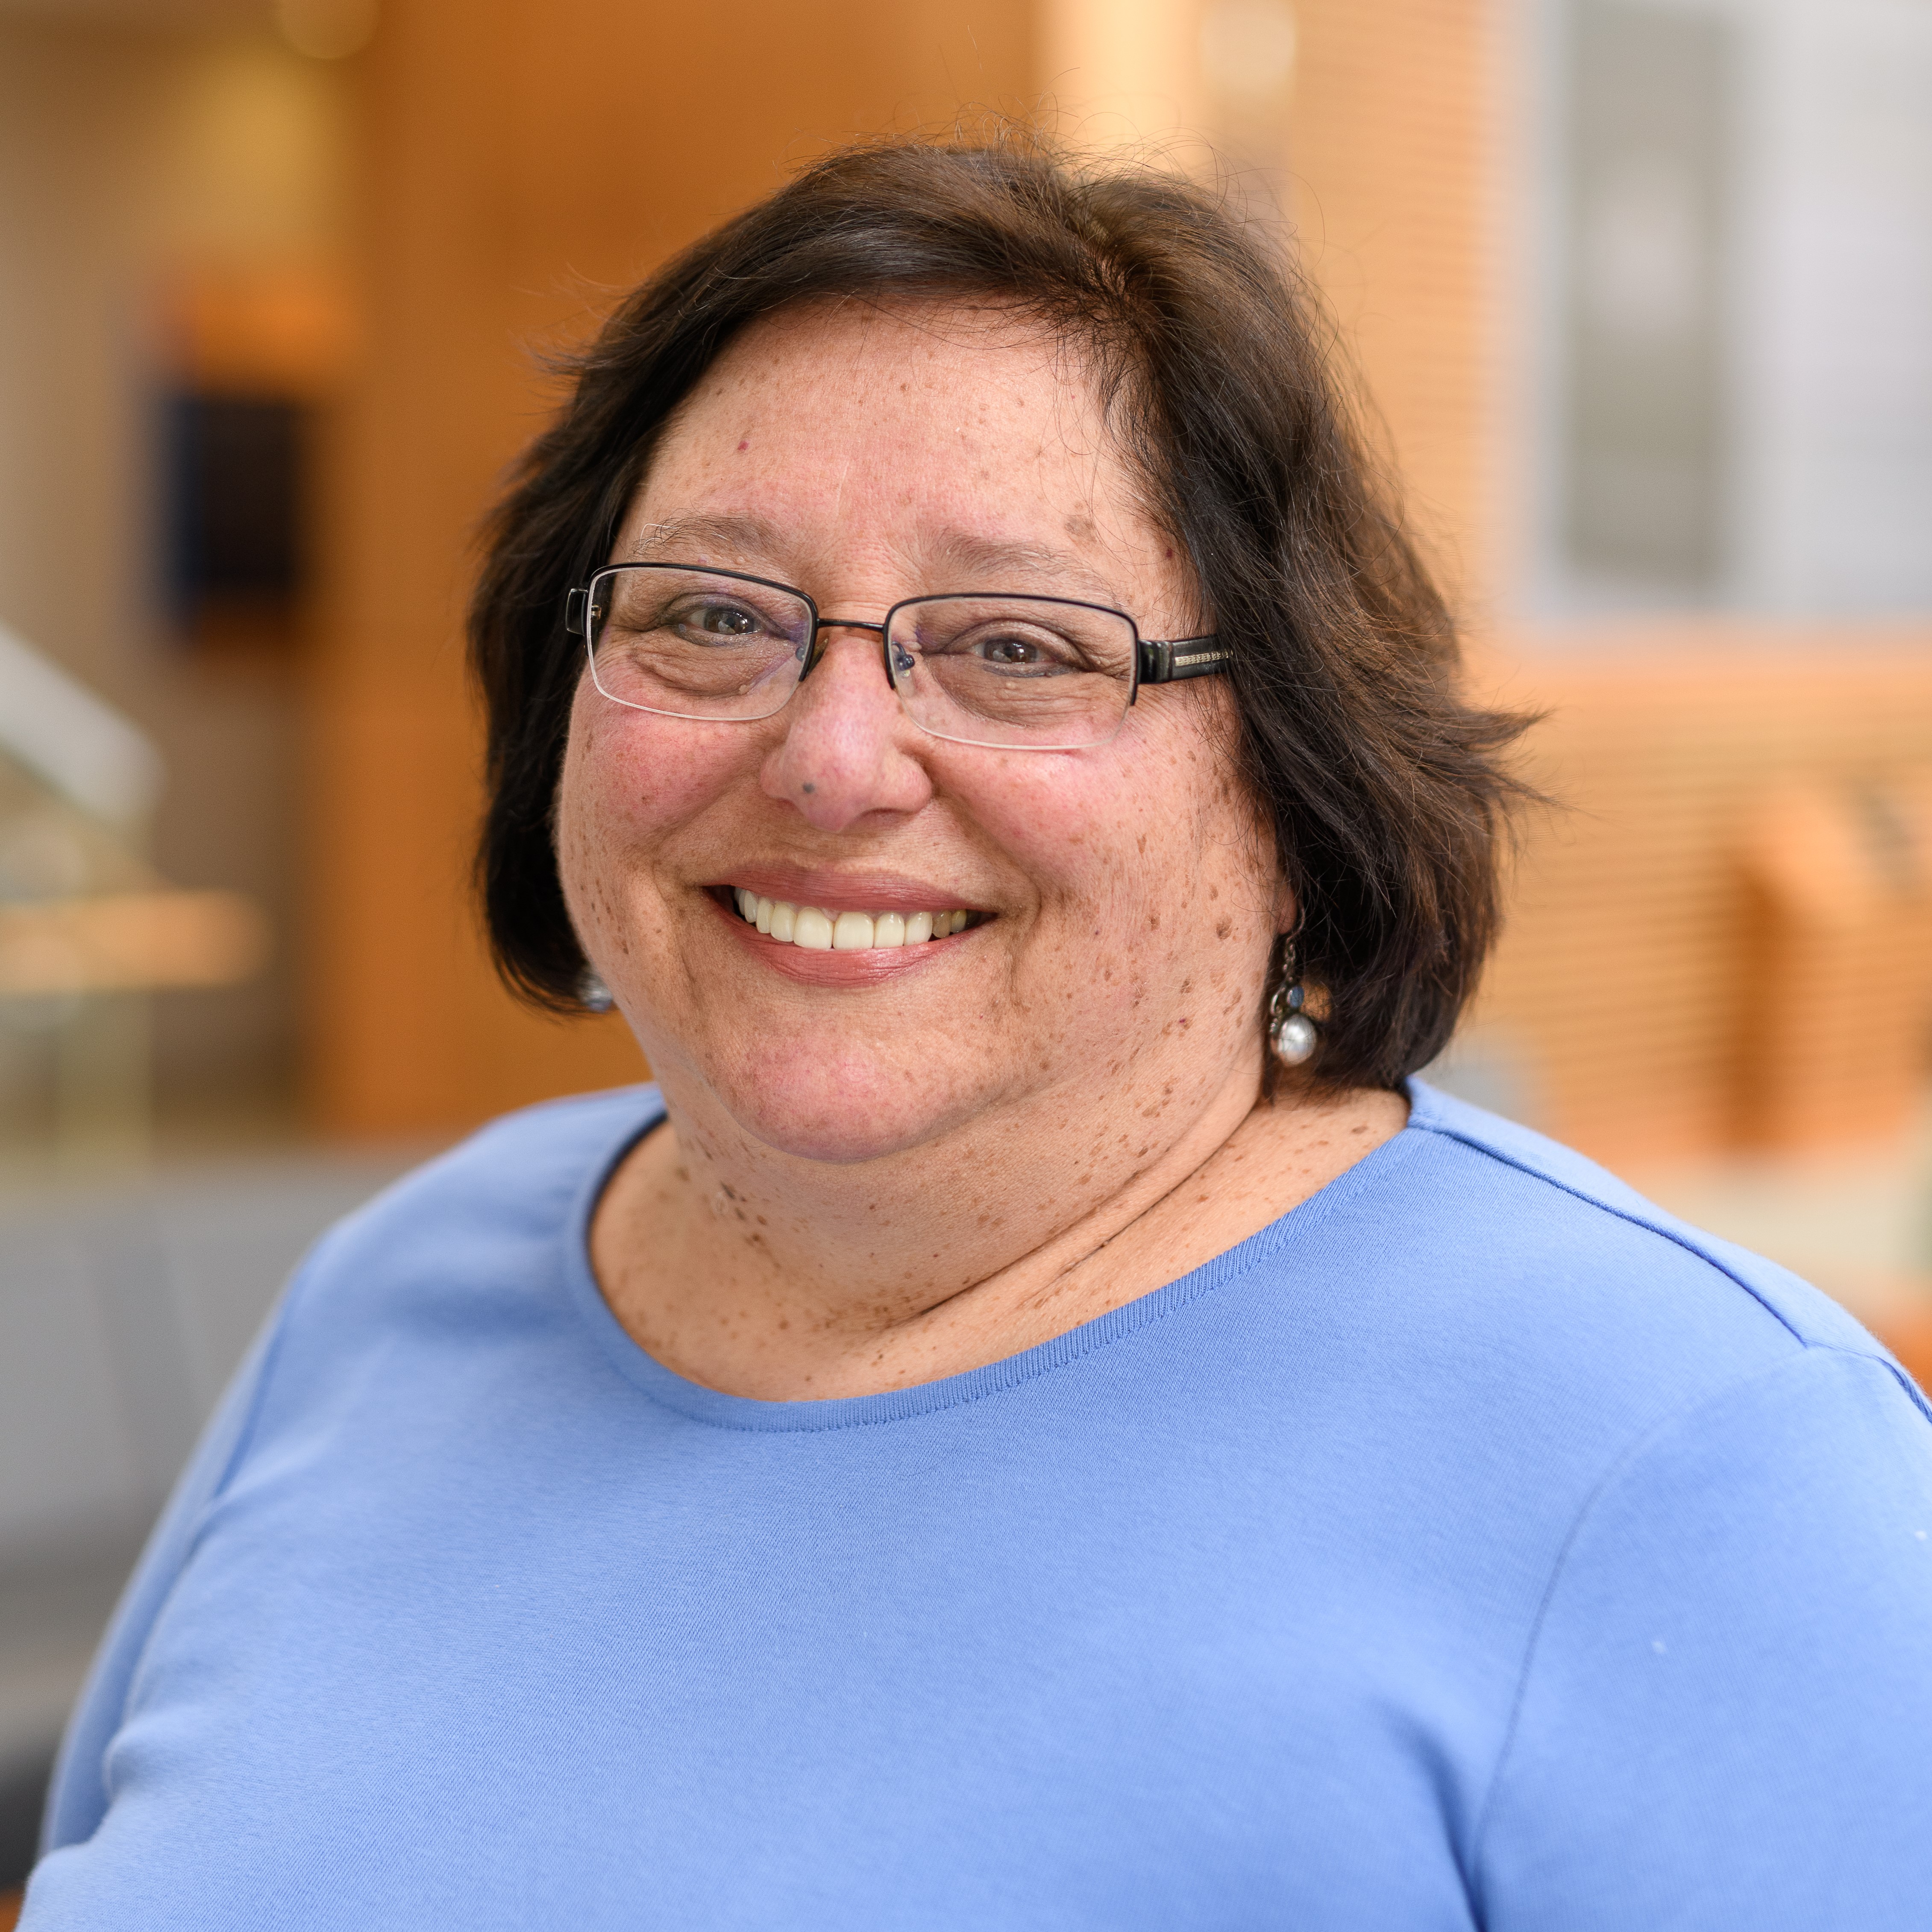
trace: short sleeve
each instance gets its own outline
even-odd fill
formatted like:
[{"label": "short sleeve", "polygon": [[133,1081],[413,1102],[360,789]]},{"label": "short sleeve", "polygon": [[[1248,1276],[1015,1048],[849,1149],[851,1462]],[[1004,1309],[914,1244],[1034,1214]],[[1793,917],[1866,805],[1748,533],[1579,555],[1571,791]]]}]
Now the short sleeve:
[{"label": "short sleeve", "polygon": [[279,1312],[265,1325],[236,1371],[175,1487],[124,1590],[66,1730],[52,1780],[41,1832],[40,1856],[91,1838],[105,1814],[109,1800],[103,1769],[108,1748],[121,1724],[131,1683],[149,1633],[190,1555],[207,1508],[223,1486],[246,1436],[279,1320]]},{"label": "short sleeve", "polygon": [[1816,1346],[1702,1403],[1641,1444],[1604,1484],[1579,1522],[1546,1598],[1475,1858],[1477,1902],[1488,1932],[1761,1931],[1844,1926],[1867,1932],[1920,1932],[1932,1922],[1932,1423],[1893,1366],[1875,1357]]}]

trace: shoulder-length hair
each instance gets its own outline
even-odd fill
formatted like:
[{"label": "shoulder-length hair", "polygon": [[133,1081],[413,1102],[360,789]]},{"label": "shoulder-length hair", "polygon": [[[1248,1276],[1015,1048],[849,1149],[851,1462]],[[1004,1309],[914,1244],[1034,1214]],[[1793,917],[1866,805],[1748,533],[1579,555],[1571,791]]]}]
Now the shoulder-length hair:
[{"label": "shoulder-length hair", "polygon": [[499,968],[521,996],[559,1011],[577,1008],[586,963],[566,909],[552,844],[552,814],[582,647],[565,629],[566,595],[604,562],[665,422],[736,331],[786,305],[829,297],[881,299],[937,293],[997,300],[1078,346],[1097,376],[1113,433],[1142,478],[1150,509],[1182,544],[1220,637],[1232,643],[1240,775],[1273,827],[1280,864],[1302,912],[1293,948],[1323,1022],[1312,1073],[1326,1083],[1394,1087],[1445,1045],[1497,932],[1498,846],[1513,784],[1497,760],[1522,721],[1463,702],[1455,628],[1368,460],[1330,368],[1316,304],[1271,244],[1252,235],[1210,193],[1154,169],[1069,162],[1035,142],[952,145],[900,140],[836,152],[684,251],[632,292],[568,370],[574,381],[558,417],[524,453],[488,527],[487,558],[470,619],[472,666],[487,703],[488,802],[478,857],[479,885]]}]

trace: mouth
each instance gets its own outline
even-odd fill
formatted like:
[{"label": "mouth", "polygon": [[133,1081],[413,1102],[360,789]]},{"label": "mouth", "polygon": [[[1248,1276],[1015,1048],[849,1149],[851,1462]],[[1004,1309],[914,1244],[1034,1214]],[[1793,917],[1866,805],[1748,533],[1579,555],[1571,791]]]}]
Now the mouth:
[{"label": "mouth", "polygon": [[988,915],[969,909],[868,911],[849,908],[836,910],[762,896],[746,886],[728,886],[728,903],[742,921],[770,940],[812,951],[868,951],[916,947],[950,937],[983,922]]}]

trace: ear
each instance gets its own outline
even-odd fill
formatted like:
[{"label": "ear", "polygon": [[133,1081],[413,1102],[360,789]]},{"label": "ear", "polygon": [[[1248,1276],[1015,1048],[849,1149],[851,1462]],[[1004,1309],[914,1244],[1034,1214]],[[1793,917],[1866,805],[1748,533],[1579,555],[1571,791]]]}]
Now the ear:
[{"label": "ear", "polygon": [[1293,932],[1300,921],[1300,902],[1284,875],[1277,875],[1274,890],[1272,909],[1275,932],[1282,937]]}]

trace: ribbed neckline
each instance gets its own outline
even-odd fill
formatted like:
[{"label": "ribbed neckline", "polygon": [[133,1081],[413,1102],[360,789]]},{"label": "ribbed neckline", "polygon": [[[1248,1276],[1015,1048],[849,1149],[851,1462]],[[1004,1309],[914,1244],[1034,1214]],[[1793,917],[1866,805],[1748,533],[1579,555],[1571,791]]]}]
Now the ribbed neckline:
[{"label": "ribbed neckline", "polygon": [[1399,1132],[1270,1225],[1174,1281],[1010,1357],[965,1372],[899,1390],[850,1396],[782,1402],[729,1394],[696,1384],[657,1361],[624,1330],[596,1283],[590,1257],[589,1236],[594,1209],[620,1162],[666,1115],[658,1089],[642,1089],[640,1113],[590,1169],[575,1196],[563,1231],[565,1276],[571,1296],[602,1352],[624,1378],[657,1402],[691,1419],[716,1427],[754,1432],[822,1432],[902,1422],[965,1405],[1022,1385],[1082,1359],[1215,1292],[1306,1239],[1316,1227],[1379,1180],[1434,1124],[1430,1090],[1412,1081],[1408,1084],[1411,1119]]}]

